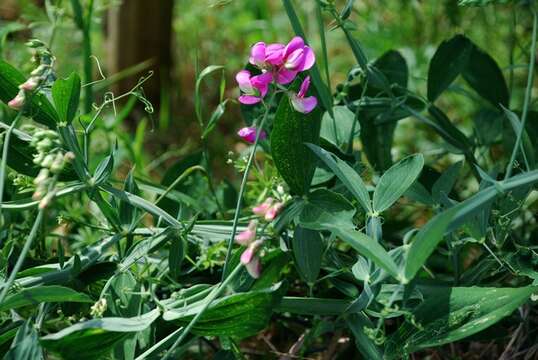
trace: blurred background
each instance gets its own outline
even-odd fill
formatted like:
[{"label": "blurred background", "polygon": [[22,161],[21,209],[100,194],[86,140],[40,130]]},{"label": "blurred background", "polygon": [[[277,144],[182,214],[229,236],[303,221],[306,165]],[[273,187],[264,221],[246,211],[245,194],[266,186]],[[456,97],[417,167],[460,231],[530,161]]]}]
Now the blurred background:
[{"label": "blurred background", "polygon": [[[204,114],[207,118],[220,101],[221,73],[225,80],[224,96],[234,98],[239,93],[233,76],[247,61],[250,46],[257,41],[274,42],[287,42],[293,34],[281,2],[277,0],[87,0],[81,3],[87,6],[92,1],[91,45],[93,78],[96,103],[101,103],[109,90],[117,96],[127,91],[151,70],[155,73],[144,85],[145,96],[151,101],[155,110],[151,115],[143,111],[144,105],[123,119],[126,129],[131,132],[142,162],[160,156],[162,161],[180,158],[200,148],[200,134],[194,111],[194,93],[197,74],[208,65],[223,65],[225,69],[209,76],[201,86]],[[355,36],[364,46],[371,60],[390,49],[398,49],[406,59],[410,70],[410,88],[425,94],[427,64],[440,42],[458,33],[464,33],[493,56],[505,72],[516,102],[523,97],[517,92],[524,87],[528,43],[518,43],[513,48],[509,44],[529,38],[531,29],[530,16],[516,12],[513,5],[477,8],[459,7],[458,0],[356,0],[351,18],[355,25]],[[30,38],[38,38],[49,44],[57,59],[58,76],[66,76],[72,71],[82,72],[83,34],[76,26],[71,1],[15,0],[0,0],[0,56],[23,70],[31,70],[30,55],[23,43]],[[221,177],[232,173],[234,169],[224,163],[229,150],[241,151],[241,145],[234,134],[242,125],[238,103],[228,103],[226,111],[208,141],[217,175]],[[342,81],[355,62],[341,31],[334,29],[327,18],[324,24],[326,28],[332,88]],[[295,1],[309,41],[319,54],[320,49],[319,34],[315,14],[315,1]],[[442,99],[444,109],[458,109],[456,122],[472,131],[470,121],[460,115],[473,111],[472,99],[448,96]],[[416,124],[403,121],[396,135],[399,148],[412,150],[417,144]],[[420,134],[428,148],[428,130]],[[346,4],[344,0],[335,2],[340,9]]]}]

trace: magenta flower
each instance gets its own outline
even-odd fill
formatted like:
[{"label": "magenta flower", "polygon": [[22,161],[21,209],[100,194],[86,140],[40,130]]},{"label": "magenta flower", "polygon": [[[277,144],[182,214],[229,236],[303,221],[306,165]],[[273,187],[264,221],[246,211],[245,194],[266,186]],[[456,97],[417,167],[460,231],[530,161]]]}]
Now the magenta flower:
[{"label": "magenta flower", "polygon": [[304,44],[304,40],[300,37],[294,37],[286,46],[283,51],[282,63],[277,72],[276,80],[280,84],[287,84],[293,81],[298,73],[299,72],[309,70],[315,64],[315,55],[312,49]]},{"label": "magenta flower", "polygon": [[250,221],[248,226],[246,230],[236,235],[235,240],[238,244],[245,246],[247,246],[252,243],[255,239],[256,235],[257,222],[255,220],[251,220],[253,221]]},{"label": "magenta flower", "polygon": [[284,54],[285,45],[277,43],[267,45],[263,42],[258,42],[251,48],[251,52],[249,60],[251,64],[256,66],[261,69],[269,69],[273,66],[278,66],[282,65]]},{"label": "magenta flower", "polygon": [[264,216],[271,207],[273,203],[274,199],[272,197],[268,197],[264,202],[252,208],[252,212],[256,215],[260,216]]},{"label": "magenta flower", "polygon": [[293,93],[290,96],[292,105],[296,111],[303,113],[308,113],[312,111],[316,107],[317,103],[317,99],[313,96],[305,97],[306,94],[310,86],[310,76],[307,76],[303,81],[300,88],[299,92],[297,94]]},{"label": "magenta flower", "polygon": [[[249,143],[254,143],[256,139],[257,128],[253,127],[242,127],[237,133],[242,139]],[[260,140],[264,140],[268,137],[267,136],[266,132],[262,129],[260,133]]]},{"label": "magenta flower", "polygon": [[252,76],[248,70],[243,70],[236,74],[236,80],[243,94],[238,99],[241,103],[249,105],[259,103],[268,92],[269,83],[272,81],[272,77],[271,73],[266,72],[256,76]]}]

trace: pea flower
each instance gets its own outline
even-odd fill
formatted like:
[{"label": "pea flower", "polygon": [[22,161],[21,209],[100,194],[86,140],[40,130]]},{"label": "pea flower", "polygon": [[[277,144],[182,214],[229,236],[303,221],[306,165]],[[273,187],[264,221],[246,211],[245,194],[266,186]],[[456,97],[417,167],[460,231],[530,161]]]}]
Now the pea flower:
[{"label": "pea flower", "polygon": [[256,66],[261,69],[269,69],[273,66],[280,66],[284,57],[285,44],[275,43],[266,45],[264,42],[258,42],[251,48],[251,52],[249,60],[251,64]]},{"label": "pea flower", "polygon": [[293,81],[298,73],[304,71],[309,70],[315,64],[315,55],[312,49],[304,44],[304,40],[300,37],[296,36],[289,42],[283,50],[282,63],[278,69],[276,79],[279,84],[287,84]]},{"label": "pea flower", "polygon": [[266,221],[271,221],[275,219],[280,211],[283,207],[283,203],[279,202],[269,208],[266,212],[264,217]]},{"label": "pea flower", "polygon": [[239,87],[243,94],[238,99],[241,103],[249,105],[259,103],[267,93],[268,91],[269,84],[272,80],[272,75],[267,72],[255,76],[251,76],[251,73],[247,70],[243,70],[238,72],[236,76],[236,80],[238,83]]},{"label": "pea flower", "polygon": [[25,101],[25,95],[23,91],[20,91],[13,99],[8,102],[8,106],[13,109],[15,110],[19,110],[22,109],[23,106]]},{"label": "pea flower", "polygon": [[249,245],[251,243],[255,240],[256,234],[257,223],[255,220],[251,220],[246,230],[236,235],[235,240],[238,244],[245,246]]},{"label": "pea flower", "polygon": [[317,100],[315,96],[304,97],[307,93],[310,86],[310,76],[307,76],[303,81],[297,94],[293,93],[292,92],[290,96],[292,105],[296,111],[306,114],[310,112],[315,108],[317,104]]},{"label": "pea flower", "polygon": [[[257,129],[254,127],[242,127],[237,133],[242,139],[249,143],[254,143],[256,139]],[[264,140],[268,137],[267,136],[266,132],[262,129],[260,133],[260,140]]]},{"label": "pea flower", "polygon": [[264,216],[271,207],[274,201],[275,200],[271,197],[267,197],[264,202],[252,208],[252,212],[256,215],[260,216]]},{"label": "pea flower", "polygon": [[247,230],[244,231],[236,236],[235,241],[240,244],[247,247],[240,257],[240,261],[245,267],[248,273],[254,278],[258,278],[261,273],[261,262],[260,258],[257,254],[263,242],[262,240],[255,240],[256,234],[256,228],[257,224],[254,220],[249,223]]}]

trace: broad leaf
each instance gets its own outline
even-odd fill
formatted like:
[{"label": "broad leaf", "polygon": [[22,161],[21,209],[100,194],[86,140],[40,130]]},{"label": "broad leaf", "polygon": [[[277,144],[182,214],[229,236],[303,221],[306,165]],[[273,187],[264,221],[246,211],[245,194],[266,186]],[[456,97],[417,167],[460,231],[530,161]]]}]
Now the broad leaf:
[{"label": "broad leaf", "polygon": [[307,144],[308,147],[316,154],[318,158],[324,162],[355,197],[362,207],[365,212],[371,212],[372,208],[368,191],[364,183],[358,173],[346,163],[335,156],[331,153],[313,144]]},{"label": "broad leaf", "polygon": [[449,343],[468,337],[492,325],[501,319],[509,315],[529,298],[532,293],[537,291],[536,287],[529,286],[520,288],[488,288],[472,287],[468,288],[462,287],[435,289],[431,295],[412,312],[416,324],[419,324],[420,328],[408,322],[404,323],[387,341],[385,354],[388,359],[394,359],[419,350]]},{"label": "broad leaf", "polygon": [[501,105],[507,107],[509,103],[509,90],[501,70],[495,61],[491,56],[475,45],[473,45],[469,60],[462,74],[464,78],[467,82],[478,94],[489,102],[495,107],[499,108]]},{"label": "broad leaf", "polygon": [[401,160],[384,173],[380,179],[375,189],[373,196],[373,210],[379,214],[387,209],[402,196],[418,177],[424,165],[424,157],[420,154],[416,154],[407,157]]},{"label": "broad leaf", "polygon": [[42,345],[50,352],[61,354],[62,358],[69,359],[81,360],[102,358],[109,354],[116,343],[127,338],[133,333],[139,332],[144,330],[149,326],[158,318],[160,314],[158,310],[153,310],[141,316],[129,318],[111,317],[99,318],[75,324],[56,333],[45,336],[41,338]]},{"label": "broad leaf", "polygon": [[297,226],[294,232],[292,243],[292,248],[296,267],[302,279],[309,284],[313,284],[317,279],[321,266],[323,251],[323,242],[321,234],[317,231],[307,229]]},{"label": "broad leaf", "polygon": [[[237,338],[244,338],[255,334],[265,328],[271,316],[273,308],[277,306],[283,294],[284,288],[280,283],[270,288],[242,293],[237,293],[215,300],[204,313],[196,324],[192,327],[192,332],[199,335],[216,336],[227,336]],[[163,319],[167,321],[173,321],[183,325],[188,324],[192,318],[196,315],[205,304],[205,300],[202,300],[186,306],[180,303],[176,308],[167,310],[163,315]]]},{"label": "broad leaf", "polygon": [[52,285],[50,286],[43,286],[24,289],[21,291],[12,295],[8,296],[0,306],[0,311],[5,311],[31,305],[36,307],[39,303],[46,302],[79,302],[92,303],[93,301],[90,297],[84,294],[63,286]]},{"label": "broad leaf", "polygon": [[418,270],[419,270],[433,252],[443,237],[448,226],[452,220],[455,212],[454,209],[450,209],[437,215],[426,224],[414,237],[407,254],[404,273],[404,282],[406,283],[413,279]]},{"label": "broad leaf", "polygon": [[430,62],[428,74],[427,91],[429,101],[434,102],[438,97],[456,78],[464,70],[467,65],[470,55],[473,50],[473,45],[471,41],[463,35],[457,35],[449,40],[443,41],[438,48]]},{"label": "broad leaf", "polygon": [[281,100],[275,116],[271,138],[271,148],[274,161],[279,172],[290,188],[292,192],[297,194],[302,195],[307,193],[315,170],[315,156],[306,148],[305,143],[311,143],[318,144],[321,118],[321,114],[318,108],[308,114],[303,114],[295,110],[291,105],[288,97],[284,96]]},{"label": "broad leaf", "polygon": [[76,115],[78,108],[80,98],[81,82],[79,75],[73,72],[67,79],[57,79],[54,83],[52,89],[52,95],[59,119],[62,123],[69,124],[71,123]]}]

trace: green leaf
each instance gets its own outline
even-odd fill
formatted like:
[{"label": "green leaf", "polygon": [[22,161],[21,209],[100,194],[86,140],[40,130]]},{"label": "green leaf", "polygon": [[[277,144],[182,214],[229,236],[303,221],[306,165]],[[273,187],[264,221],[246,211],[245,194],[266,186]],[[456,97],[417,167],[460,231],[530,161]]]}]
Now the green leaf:
[{"label": "green leaf", "polygon": [[463,72],[469,60],[470,55],[473,50],[473,45],[471,41],[463,35],[457,35],[452,38],[441,43],[430,62],[428,74],[427,91],[429,101],[434,102],[444,90],[446,90],[459,74]]},{"label": "green leaf", "polygon": [[80,98],[81,82],[79,75],[73,72],[67,79],[57,79],[52,86],[52,95],[59,119],[62,123],[69,124],[72,122],[76,115],[78,108]]},{"label": "green leaf", "polygon": [[483,50],[473,45],[469,60],[462,74],[467,83],[483,98],[491,103],[495,107],[499,108],[501,105],[507,107],[509,103],[509,90],[501,70],[493,58]]},{"label": "green leaf", "polygon": [[31,305],[36,307],[39,303],[46,302],[76,302],[91,303],[94,301],[87,295],[63,286],[52,285],[50,286],[43,286],[24,289],[15,294],[8,296],[0,306],[0,312]]},{"label": "green leaf", "polygon": [[[244,338],[256,334],[267,326],[273,310],[278,304],[285,289],[280,283],[270,288],[242,293],[236,293],[223,297],[212,302],[212,303],[192,329],[193,333],[204,336],[225,336],[237,338]],[[205,304],[205,299],[186,306],[180,302],[176,308],[166,310],[163,315],[163,319],[167,321],[173,321],[185,326],[200,310]]]},{"label": "green leaf", "polygon": [[283,297],[279,305],[276,310],[279,312],[284,313],[288,312],[293,314],[306,315],[319,315],[324,316],[339,315],[343,314],[351,302],[348,300],[339,299],[317,298]]},{"label": "green leaf", "polygon": [[181,267],[183,260],[185,256],[185,243],[183,237],[178,234],[171,237],[171,241],[169,253],[169,266],[170,274],[174,279],[178,278],[181,272]]},{"label": "green leaf", "polygon": [[54,353],[61,354],[62,358],[67,359],[73,359],[86,360],[102,358],[106,358],[106,354],[110,352],[116,343],[129,337],[132,333],[136,333],[144,330],[154,322],[160,315],[159,310],[155,309],[141,316],[128,318],[114,317],[97,318],[92,320],[81,322],[73,325],[53,334],[47,335],[41,338],[41,344],[48,350]]},{"label": "green leaf", "polygon": [[367,188],[358,173],[346,163],[331,153],[313,144],[306,144],[318,157],[321,160],[325,163],[355,197],[366,213],[373,211],[372,210],[371,203]]},{"label": "green leaf", "polygon": [[360,313],[350,314],[346,319],[346,323],[351,330],[355,338],[355,343],[357,348],[361,353],[365,359],[374,360],[383,360],[383,354],[381,350],[373,341],[364,331],[365,327],[369,328],[373,328],[374,326],[368,318],[364,314]]},{"label": "green leaf", "polygon": [[[330,113],[325,112],[322,118],[320,135],[333,144],[339,147],[348,143],[350,139],[353,140],[360,132],[360,123],[355,120],[355,114],[345,106],[334,106],[333,111],[334,117],[331,117]],[[353,134],[351,134],[353,130]]]},{"label": "green leaf", "polygon": [[315,170],[315,156],[306,148],[305,143],[310,143],[319,144],[319,138],[321,114],[318,108],[308,114],[303,114],[294,110],[287,96],[284,96],[281,101],[276,112],[271,135],[271,148],[275,165],[293,193],[303,195],[307,193]]},{"label": "green leaf", "polygon": [[458,6],[480,6],[493,5],[508,4],[513,2],[515,0],[459,0]]},{"label": "green leaf", "polygon": [[455,213],[454,208],[450,209],[438,214],[424,225],[414,237],[409,249],[405,263],[404,276],[404,283],[407,283],[413,279],[415,275],[435,249],[444,236],[446,229],[452,220]]},{"label": "green leaf", "polygon": [[380,243],[363,233],[352,229],[338,228],[332,228],[332,230],[337,236],[350,245],[360,254],[370,259],[380,267],[396,279],[400,281],[403,278],[399,275],[397,265],[386,250],[380,245]]},{"label": "green leaf", "polygon": [[355,208],[341,195],[326,189],[318,189],[309,194],[307,199],[304,203],[299,218],[299,222],[303,227],[315,230],[327,230],[335,227],[354,228],[352,220],[355,213]]},{"label": "green leaf", "polygon": [[[7,104],[11,100],[16,96],[19,90],[18,86],[26,80],[24,75],[22,74],[15,68],[6,62],[0,60],[0,100]],[[27,115],[30,116],[36,121],[51,128],[55,128],[59,118],[54,108],[45,95],[41,93],[35,93],[31,98],[30,108]]]},{"label": "green leaf", "polygon": [[438,203],[440,202],[442,194],[448,195],[454,186],[461,170],[463,164],[462,160],[453,164],[443,172],[439,178],[435,182],[432,187],[432,197],[435,202]]},{"label": "green leaf", "polygon": [[38,333],[30,319],[25,321],[23,325],[19,327],[10,349],[3,358],[5,360],[39,360],[44,359],[43,354],[43,350],[39,342]]},{"label": "green leaf", "polygon": [[292,248],[296,267],[302,279],[309,284],[313,284],[317,280],[321,266],[323,251],[323,240],[321,235],[318,231],[306,229],[299,226],[296,226],[292,240]]},{"label": "green leaf", "polygon": [[382,175],[375,189],[373,196],[373,210],[379,214],[389,208],[392,204],[398,200],[413,183],[419,175],[424,165],[424,157],[420,154],[415,154],[404,158],[394,165]]},{"label": "green leaf", "polygon": [[470,287],[438,288],[421,304],[412,313],[415,319],[415,323],[420,324],[420,328],[408,322],[403,323],[398,330],[390,336],[386,343],[385,353],[388,359],[394,359],[419,350],[447,344],[470,336],[492,325],[501,319],[509,315],[529,298],[532,293],[537,291],[536,287],[529,286],[520,288],[490,288]]},{"label": "green leaf", "polygon": [[354,208],[343,196],[325,189],[319,189],[309,194],[299,218],[299,224],[306,228],[314,230],[329,230],[361,254],[368,258],[372,259],[377,265],[384,269],[395,278],[399,278],[397,266],[386,250],[377,242],[368,236],[360,232],[354,230],[354,226],[352,219],[355,212]]}]

